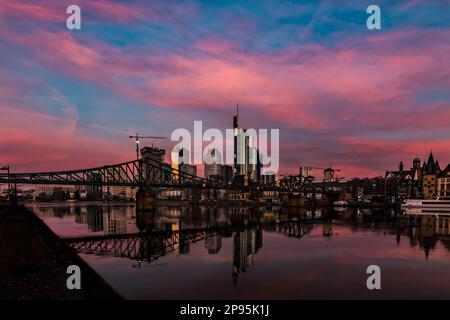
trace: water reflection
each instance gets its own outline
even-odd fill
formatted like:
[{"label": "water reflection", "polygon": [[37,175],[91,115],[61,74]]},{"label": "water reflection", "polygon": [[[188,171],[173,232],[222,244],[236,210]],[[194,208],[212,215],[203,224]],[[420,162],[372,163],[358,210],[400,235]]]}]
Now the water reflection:
[{"label": "water reflection", "polygon": [[[331,208],[318,208],[314,209],[269,207],[248,208],[160,207],[152,211],[136,213],[133,206],[121,205],[82,205],[44,206],[34,205],[32,209],[59,235],[78,251],[104,278],[128,298],[261,298],[322,297],[327,296],[343,298],[358,295],[365,296],[365,268],[372,263],[381,264],[387,283],[383,283],[386,297],[414,297],[422,295],[431,286],[437,289],[435,297],[450,296],[450,216],[438,214],[428,215],[407,214],[394,210],[351,209],[336,211]],[[177,284],[176,292],[168,289],[167,283]],[[341,292],[343,287],[341,281],[345,281],[346,295]],[[410,279],[414,279],[415,290],[411,289]],[[301,290],[299,286],[308,286],[308,291]]]},{"label": "water reflection", "polygon": [[233,280],[233,284],[236,285],[240,273],[244,273],[253,266],[253,258],[262,246],[263,233],[261,229],[254,227],[256,228],[247,229],[243,231],[239,231],[234,233],[233,238]]},{"label": "water reflection", "polygon": [[[289,237],[301,238],[309,234],[316,228],[321,228],[322,237],[330,238],[335,235],[335,225],[345,224],[353,232],[365,232],[370,231],[379,233],[396,234],[396,240],[398,245],[403,237],[407,237],[412,248],[418,247],[423,250],[424,255],[427,259],[439,240],[446,249],[450,251],[450,216],[436,213],[430,215],[407,212],[403,214],[394,210],[384,211],[374,211],[370,209],[349,209],[336,211],[331,208],[310,209],[300,208],[262,207],[255,208],[245,207],[210,208],[204,207],[159,207],[151,211],[136,212],[133,205],[74,205],[40,206],[34,205],[32,208],[40,218],[44,219],[57,234],[64,238],[77,238],[70,243],[83,242],[83,237],[94,236],[103,236],[96,241],[104,241],[98,248],[109,247],[104,243],[110,240],[115,244],[114,250],[95,250],[78,245],[78,249],[91,253],[125,256],[115,241],[120,239],[126,247],[137,246],[126,257],[133,259],[152,261],[171,252],[176,252],[181,255],[189,254],[191,243],[203,240],[208,254],[218,254],[222,247],[222,238],[233,238],[233,279],[237,280],[239,273],[245,272],[252,266],[254,258],[263,243],[263,232],[273,232]],[[71,217],[70,223],[58,224],[52,218],[66,219]],[[93,239],[89,238],[90,243],[94,243]]]},{"label": "water reflection", "polygon": [[[50,228],[55,222],[54,231],[61,237],[88,235],[93,233],[97,234],[112,235],[123,234],[136,231],[134,227],[135,211],[133,205],[103,205],[93,204],[79,205],[75,204],[45,205],[33,204],[29,206],[38,216],[46,222],[50,222]],[[57,223],[61,221],[66,222],[75,222],[73,223],[68,223],[58,226]],[[73,228],[77,225],[85,227],[81,229],[79,228]],[[59,218],[59,221],[51,218]]]}]

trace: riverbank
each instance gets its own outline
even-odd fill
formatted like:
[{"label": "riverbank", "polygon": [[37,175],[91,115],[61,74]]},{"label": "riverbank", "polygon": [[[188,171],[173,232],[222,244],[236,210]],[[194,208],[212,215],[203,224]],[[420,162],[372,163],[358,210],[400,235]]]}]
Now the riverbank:
[{"label": "riverbank", "polygon": [[[117,300],[121,298],[92,268],[79,257],[73,249],[68,246],[58,237],[37,217],[31,212],[23,207],[11,208],[0,205],[0,300],[66,300],[90,300],[94,299],[101,300]],[[66,285],[67,278],[71,275],[66,273],[67,267],[71,265],[78,265],[81,270],[81,290],[69,290]]]}]

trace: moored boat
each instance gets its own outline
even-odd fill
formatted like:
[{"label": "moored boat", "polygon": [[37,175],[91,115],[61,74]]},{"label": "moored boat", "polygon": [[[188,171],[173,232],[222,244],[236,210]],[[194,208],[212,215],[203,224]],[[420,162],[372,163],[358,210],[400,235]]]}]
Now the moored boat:
[{"label": "moored boat", "polygon": [[439,198],[434,200],[414,199],[409,199],[405,200],[401,206],[401,209],[405,211],[408,214],[450,214],[450,200],[447,196],[446,198]]}]

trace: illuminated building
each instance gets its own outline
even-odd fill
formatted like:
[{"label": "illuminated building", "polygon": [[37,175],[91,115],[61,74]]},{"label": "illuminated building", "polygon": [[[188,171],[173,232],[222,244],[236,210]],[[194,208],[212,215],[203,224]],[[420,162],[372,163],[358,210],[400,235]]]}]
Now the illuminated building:
[{"label": "illuminated building", "polygon": [[234,147],[234,176],[245,176],[245,183],[256,181],[259,179],[259,173],[261,166],[259,159],[259,154],[256,143],[246,130],[239,127],[239,109],[237,105],[237,112],[233,119]]},{"label": "illuminated building", "polygon": [[422,173],[422,193],[424,199],[435,199],[437,196],[437,179],[441,172],[438,160],[435,161],[431,151],[427,162],[423,164],[422,170],[421,175]]},{"label": "illuminated building", "polygon": [[324,182],[335,182],[336,180],[335,173],[335,169],[334,171],[331,167],[324,170]]},{"label": "illuminated building", "polygon": [[440,197],[449,197],[450,195],[450,163],[441,173],[441,174],[437,179],[437,195]]},{"label": "illuminated building", "polygon": [[208,150],[205,156],[204,163],[204,175],[206,179],[211,179],[211,176],[218,177],[222,177],[222,158],[220,152],[216,149],[211,149],[209,150]]}]

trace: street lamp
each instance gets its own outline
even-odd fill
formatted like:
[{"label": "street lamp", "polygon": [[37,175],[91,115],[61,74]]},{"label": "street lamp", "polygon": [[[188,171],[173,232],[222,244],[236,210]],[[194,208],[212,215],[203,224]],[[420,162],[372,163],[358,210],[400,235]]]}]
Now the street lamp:
[{"label": "street lamp", "polygon": [[0,170],[6,170],[7,172],[8,189],[8,200],[11,205],[11,194],[10,177],[10,168],[8,164],[7,166],[1,167]]}]

